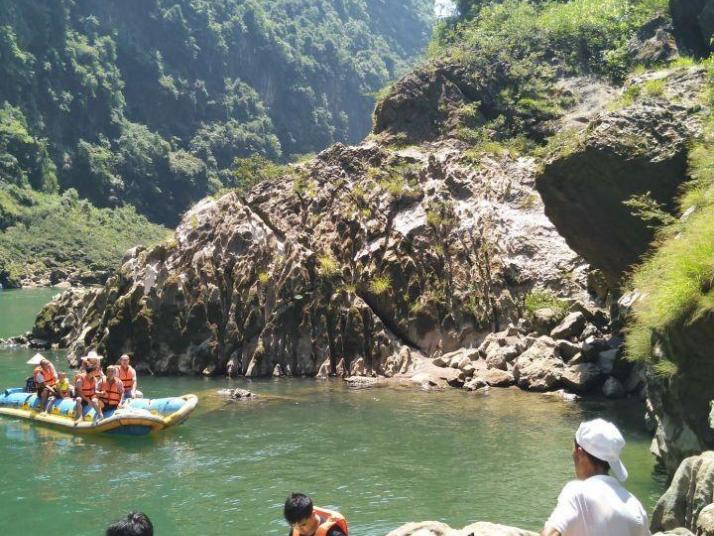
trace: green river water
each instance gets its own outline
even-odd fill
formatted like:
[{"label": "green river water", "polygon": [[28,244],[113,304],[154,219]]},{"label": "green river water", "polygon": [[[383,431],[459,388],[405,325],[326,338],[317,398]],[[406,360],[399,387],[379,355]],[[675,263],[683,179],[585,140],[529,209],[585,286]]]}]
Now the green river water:
[{"label": "green river water", "polygon": [[[194,378],[140,378],[140,387],[148,396],[157,397],[193,392],[199,396],[200,406],[186,424],[160,435],[143,438],[76,436],[0,416],[0,524],[2,535],[19,536],[49,531],[80,536],[102,535],[107,524],[132,509],[144,511],[152,518],[158,535],[286,535],[288,530],[281,518],[282,501],[290,491],[305,491],[322,505],[336,507],[348,516],[353,536],[380,536],[405,522],[434,519],[459,527],[480,519],[540,530],[563,484],[572,477],[570,450],[575,429],[580,420],[601,415],[619,424],[628,441],[624,459],[631,476],[627,487],[641,498],[649,512],[664,488],[661,479],[654,474],[654,460],[648,452],[650,439],[642,428],[641,409],[631,402],[589,401],[574,403],[516,390],[492,390],[487,397],[453,390],[435,393],[391,389],[349,390],[339,381],[290,380],[234,381]],[[37,311],[55,292],[46,290],[0,291],[0,338],[29,329]],[[0,349],[0,387],[20,385],[30,369],[25,363],[34,351]],[[256,402],[230,403],[216,393],[219,388],[244,386],[266,397]],[[66,369],[62,352],[49,353],[58,365]]]}]

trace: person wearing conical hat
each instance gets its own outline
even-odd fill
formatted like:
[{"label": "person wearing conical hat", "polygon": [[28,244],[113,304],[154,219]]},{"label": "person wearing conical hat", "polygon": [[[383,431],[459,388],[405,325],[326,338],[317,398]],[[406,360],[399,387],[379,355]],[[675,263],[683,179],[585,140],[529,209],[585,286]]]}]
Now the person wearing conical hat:
[{"label": "person wearing conical hat", "polygon": [[56,395],[55,386],[57,382],[57,374],[54,365],[42,355],[37,352],[27,363],[35,366],[33,373],[33,378],[37,394],[39,398],[39,404],[38,408],[43,414],[46,410],[49,397]]},{"label": "person wearing conical hat", "polygon": [[541,536],[649,536],[648,519],[641,502],[621,485],[629,476],[620,456],[626,442],[615,425],[602,419],[595,419],[580,424],[575,436],[572,455],[577,479],[566,484],[558,499],[557,505],[546,523]]}]

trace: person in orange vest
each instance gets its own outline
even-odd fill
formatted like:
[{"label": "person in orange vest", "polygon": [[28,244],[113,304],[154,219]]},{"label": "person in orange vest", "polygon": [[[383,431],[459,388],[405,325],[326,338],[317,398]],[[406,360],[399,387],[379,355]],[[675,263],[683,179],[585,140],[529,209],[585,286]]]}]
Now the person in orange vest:
[{"label": "person in orange vest", "polygon": [[345,518],[338,512],[314,506],[310,497],[301,493],[292,493],[287,499],[284,506],[284,516],[291,528],[288,536],[348,536],[348,526]]},{"label": "person in orange vest", "polygon": [[106,377],[101,380],[98,385],[98,389],[96,393],[99,399],[99,404],[102,411],[109,410],[116,410],[123,402],[125,393],[123,383],[117,378],[119,366],[108,366],[106,372]]},{"label": "person in orange vest", "polygon": [[29,360],[27,364],[34,364],[36,366],[33,372],[33,378],[35,385],[37,394],[40,399],[39,407],[42,413],[47,412],[48,401],[49,397],[56,395],[55,388],[57,381],[57,374],[53,364],[39,353]]},{"label": "person in orange vest", "polygon": [[140,398],[144,395],[137,389],[137,374],[134,368],[130,364],[130,356],[124,353],[119,360],[118,373],[118,377],[123,384],[125,396],[125,399],[134,398]]},{"label": "person in orange vest", "polygon": [[102,358],[94,352],[91,358],[83,358],[83,365],[82,372],[77,375],[75,384],[76,404],[76,422],[80,422],[83,417],[83,411],[85,407],[90,406],[95,410],[95,419],[103,419],[103,415],[97,395],[97,389],[98,385],[101,380],[101,370],[99,367],[99,360]]}]

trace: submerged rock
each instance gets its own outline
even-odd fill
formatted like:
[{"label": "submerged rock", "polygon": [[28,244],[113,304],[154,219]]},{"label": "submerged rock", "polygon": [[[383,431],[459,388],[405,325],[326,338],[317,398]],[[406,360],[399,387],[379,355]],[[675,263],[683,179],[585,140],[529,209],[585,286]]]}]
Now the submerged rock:
[{"label": "submerged rock", "polygon": [[257,398],[256,394],[246,389],[236,388],[231,392],[230,397],[235,400],[251,400]]}]

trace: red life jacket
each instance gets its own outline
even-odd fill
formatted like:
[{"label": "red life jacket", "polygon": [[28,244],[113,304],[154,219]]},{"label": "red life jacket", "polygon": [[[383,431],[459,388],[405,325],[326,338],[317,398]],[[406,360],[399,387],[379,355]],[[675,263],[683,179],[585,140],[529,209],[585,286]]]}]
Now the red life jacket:
[{"label": "red life jacket", "polygon": [[97,383],[95,377],[90,375],[86,373],[80,373],[77,378],[82,380],[81,389],[80,387],[79,391],[85,398],[90,399],[95,396]]},{"label": "red life jacket", "polygon": [[104,394],[100,396],[101,400],[106,404],[114,406],[118,406],[121,400],[122,394],[119,390],[119,380],[115,378],[111,385],[108,380],[105,379],[101,384]]},{"label": "red life jacket", "polygon": [[46,370],[39,366],[34,369],[33,377],[36,378],[37,374],[41,373],[45,379],[44,384],[49,387],[53,387],[56,383],[56,378],[53,371],[52,367],[50,367]]},{"label": "red life jacket", "polygon": [[[348,536],[348,526],[345,518],[338,512],[325,509],[324,508],[314,507],[313,512],[319,516],[321,520],[321,522],[314,536],[327,536],[330,531],[337,526],[346,536]],[[301,536],[297,529],[293,529],[292,536]]]},{"label": "red life jacket", "polygon": [[134,380],[136,377],[136,373],[134,369],[130,366],[125,370],[119,365],[119,372],[118,377],[122,382],[125,390],[132,390],[134,384]]}]

